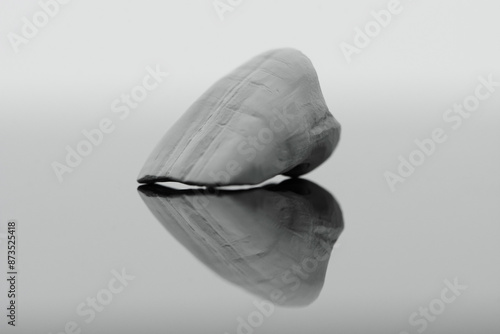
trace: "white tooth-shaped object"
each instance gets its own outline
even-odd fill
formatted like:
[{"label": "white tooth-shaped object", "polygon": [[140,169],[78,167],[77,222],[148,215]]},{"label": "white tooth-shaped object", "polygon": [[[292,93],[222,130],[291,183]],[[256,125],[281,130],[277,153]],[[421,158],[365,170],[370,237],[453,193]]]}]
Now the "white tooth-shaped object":
[{"label": "white tooth-shaped object", "polygon": [[190,189],[186,190],[176,190],[158,185],[144,185],[139,187],[140,194],[147,206],[163,226],[184,246],[203,263],[224,279],[263,299],[269,300],[277,305],[293,307],[306,306],[315,301],[322,289],[333,246],[343,231],[344,225],[341,208],[336,200],[328,191],[309,181],[302,179],[288,179],[279,184],[245,190]]},{"label": "white tooth-shaped object", "polygon": [[323,98],[316,72],[310,60],[302,53],[293,49],[279,49],[266,52],[252,59],[218,81],[202,95],[168,131],[148,158],[139,175],[138,182],[145,183],[172,181],[205,186],[257,184],[277,175],[298,176],[309,172],[325,161],[335,149],[340,137],[340,125],[330,113]]}]

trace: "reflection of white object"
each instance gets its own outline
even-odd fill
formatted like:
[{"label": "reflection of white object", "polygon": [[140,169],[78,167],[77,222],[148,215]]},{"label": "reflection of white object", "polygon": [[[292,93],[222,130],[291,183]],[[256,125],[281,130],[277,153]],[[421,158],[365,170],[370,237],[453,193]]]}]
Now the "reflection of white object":
[{"label": "reflection of white object", "polygon": [[266,52],[252,59],[218,81],[201,96],[184,114],[166,134],[148,158],[138,177],[138,182],[147,183],[173,181],[199,185],[228,185],[257,184],[277,175],[298,176],[313,170],[329,157],[337,145],[340,135],[340,125],[330,113],[325,103],[313,65],[307,57],[297,50],[289,49],[280,49]]},{"label": "reflection of white object", "polygon": [[279,184],[237,191],[207,189],[175,190],[157,185],[140,186],[139,190],[144,201],[151,211],[164,227],[202,262],[223,278],[260,297],[282,306],[305,306],[314,301],[322,289],[331,252],[335,243],[344,228],[341,209],[331,194],[324,189],[304,179],[289,179]]}]

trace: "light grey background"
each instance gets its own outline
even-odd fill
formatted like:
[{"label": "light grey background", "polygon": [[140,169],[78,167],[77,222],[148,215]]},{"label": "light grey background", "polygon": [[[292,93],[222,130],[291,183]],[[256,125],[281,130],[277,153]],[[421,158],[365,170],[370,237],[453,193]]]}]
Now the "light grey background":
[{"label": "light grey background", "polygon": [[[349,64],[339,49],[342,42],[352,43],[355,28],[371,21],[370,11],[387,8],[387,1],[244,1],[220,20],[210,1],[71,1],[16,54],[7,37],[9,33],[20,33],[23,16],[30,17],[41,9],[36,0],[2,0],[0,10],[0,223],[14,218],[20,223],[19,327],[8,328],[2,311],[1,333],[58,333],[72,320],[82,325],[82,333],[236,333],[238,315],[245,318],[254,310],[254,297],[221,279],[191,256],[155,219],[138,196],[135,179],[150,151],[168,128],[210,84],[256,54],[276,47],[294,47],[305,53],[316,67],[326,102],[343,127],[341,141],[332,158],[306,177],[332,192],[344,210],[345,229],[331,257],[324,288],[317,301],[305,309],[277,309],[255,333],[394,333],[418,331],[407,322],[411,314],[440,296],[444,280],[456,278],[469,288],[430,325],[425,333],[492,333],[500,330],[499,209],[500,191],[499,160],[500,88],[456,131],[441,119],[446,110],[474,92],[479,76],[493,75],[500,81],[500,41],[499,3],[495,1],[401,1],[404,10]],[[406,157],[416,148],[413,140],[427,138],[436,127],[445,129],[449,139],[392,193],[383,174],[397,169],[399,155]],[[95,128],[104,117],[111,118],[116,129],[70,174],[59,182],[50,164],[64,161],[66,144],[73,147],[84,138],[80,131]],[[76,306],[107,286],[112,270],[124,269],[136,278],[88,325],[75,312]],[[170,74],[124,121],[111,111],[111,102],[142,82],[147,67],[158,65]]]}]

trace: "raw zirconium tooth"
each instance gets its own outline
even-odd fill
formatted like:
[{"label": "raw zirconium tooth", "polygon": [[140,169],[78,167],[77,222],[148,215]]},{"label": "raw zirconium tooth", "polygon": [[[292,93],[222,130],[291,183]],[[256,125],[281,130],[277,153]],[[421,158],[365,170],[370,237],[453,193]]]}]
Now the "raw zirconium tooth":
[{"label": "raw zirconium tooth", "polygon": [[[139,186],[139,191],[145,203],[160,222],[172,235],[203,263],[223,278],[243,288],[249,292],[281,306],[303,306],[309,304],[316,299],[322,289],[331,252],[335,243],[344,227],[341,209],[331,194],[322,188],[309,181],[301,179],[289,179],[279,184],[246,190],[231,190],[204,189],[176,190],[158,185]],[[281,291],[279,297],[276,291]]]},{"label": "raw zirconium tooth", "polygon": [[299,51],[292,49],[280,49],[264,53],[252,59],[218,81],[201,96],[169,130],[148,158],[138,177],[138,183],[148,183],[174,181],[198,185],[232,185],[257,184],[277,175],[298,176],[313,170],[329,157],[338,143],[340,135],[340,125],[329,112],[322,95],[315,69],[309,59]]}]

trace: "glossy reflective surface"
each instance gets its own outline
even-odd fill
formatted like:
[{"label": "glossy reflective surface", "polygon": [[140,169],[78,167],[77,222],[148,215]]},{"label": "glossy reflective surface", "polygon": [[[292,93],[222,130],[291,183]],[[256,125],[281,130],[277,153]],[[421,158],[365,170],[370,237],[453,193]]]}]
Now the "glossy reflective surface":
[{"label": "glossy reflective surface", "polygon": [[212,189],[178,190],[156,185],[139,187],[141,196],[151,211],[163,226],[184,246],[203,263],[223,278],[262,298],[282,306],[305,306],[315,300],[322,289],[330,255],[334,245],[343,229],[342,213],[338,204],[329,192],[309,181],[298,179],[285,180],[277,185],[268,185],[264,187],[237,191]]},{"label": "glossy reflective surface", "polygon": [[[373,17],[371,12],[385,10],[390,1],[347,0],[275,1],[221,1],[240,5],[220,20],[211,1],[159,1],[99,0],[70,1],[17,53],[13,53],[8,34],[21,33],[24,17],[30,19],[41,9],[37,0],[0,1],[0,224],[15,218],[19,224],[19,327],[8,328],[4,311],[0,311],[0,334],[62,333],[70,320],[80,325],[81,334],[197,333],[312,334],[420,334],[495,334],[500,332],[500,153],[500,86],[489,87],[493,92],[473,112],[453,112],[454,104],[473,103],[480,76],[500,83],[500,2],[483,0],[400,1],[404,10],[348,63],[339,45],[353,42],[357,26],[362,30]],[[170,218],[169,205],[204,203],[203,194],[150,197],[138,194],[136,178],[152,149],[167,131],[211,84],[259,52],[281,47],[295,47],[308,56],[315,67],[327,106],[342,126],[342,137],[331,159],[303,177],[332,194],[341,206],[345,226],[328,259],[310,274],[311,285],[303,278],[296,294],[310,296],[299,308],[261,303],[271,289],[294,287],[271,279],[313,250],[304,240],[334,240],[325,229],[311,234],[311,227],[321,223],[311,202],[294,191],[254,190],[236,195],[208,196],[211,204],[185,221]],[[112,121],[113,130],[59,182],[51,163],[66,163],[67,147],[74,148],[104,119]],[[141,86],[149,68],[170,73],[133,108],[121,101],[122,94],[132,95],[132,88]],[[408,160],[412,154],[420,165],[391,191],[384,174],[397,172],[401,157]],[[417,143],[430,138],[439,127],[448,138],[418,162]],[[286,212],[308,212],[303,230],[297,220],[289,221],[273,206],[264,205],[270,197]],[[110,300],[106,290],[122,286],[114,276],[124,270],[131,281]],[[0,310],[5,309],[4,256],[0,256]],[[165,222],[157,220],[142,198],[156,203]],[[201,238],[207,235],[224,237],[204,243]],[[204,228],[216,226],[217,233],[206,234]],[[98,312],[87,302],[99,299]],[[164,187],[186,188],[167,182]],[[209,212],[222,219],[206,219]],[[284,177],[268,181],[279,184]],[[245,327],[249,321],[260,326]]]}]

